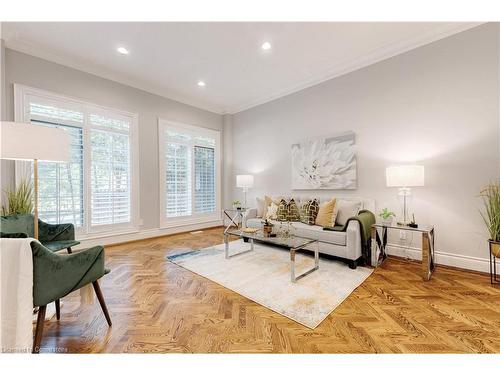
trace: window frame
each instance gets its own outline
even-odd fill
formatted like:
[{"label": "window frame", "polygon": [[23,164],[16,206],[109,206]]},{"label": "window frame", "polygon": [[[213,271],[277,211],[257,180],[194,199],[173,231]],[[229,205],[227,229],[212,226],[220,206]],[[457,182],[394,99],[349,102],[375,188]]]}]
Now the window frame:
[{"label": "window frame", "polygon": [[[159,173],[160,223],[160,228],[169,228],[187,225],[206,223],[221,220],[222,183],[221,168],[221,133],[219,130],[166,120],[158,118],[158,149]],[[175,141],[180,144],[187,144],[190,149],[191,156],[190,160],[191,168],[191,215],[176,217],[166,217],[166,182],[164,177],[166,174],[165,156],[166,152],[165,143],[166,139],[165,134],[165,130],[170,128],[179,130],[197,136],[208,137],[215,140],[214,152],[215,154],[215,208],[213,212],[205,213],[195,213],[195,169],[194,150],[195,142],[191,142]],[[204,146],[200,144],[197,146]]]},{"label": "window frame", "polygon": [[[80,239],[88,239],[108,235],[135,232],[139,231],[139,151],[138,128],[138,114],[100,105],[72,97],[15,83],[14,88],[14,117],[16,122],[31,123],[28,105],[30,96],[40,97],[44,102],[62,102],[73,108],[77,109],[83,113],[83,120],[82,124],[71,123],[71,126],[82,128],[83,136],[83,185],[84,225],[75,231]],[[92,129],[102,129],[102,127],[91,124],[89,116],[93,109],[97,113],[110,113],[131,119],[128,133],[130,140],[130,222],[115,224],[96,225],[92,226],[91,219],[91,141],[90,137]],[[17,186],[20,181],[31,173],[31,162],[15,161],[15,182]],[[113,132],[122,133],[120,130],[112,129]]]}]

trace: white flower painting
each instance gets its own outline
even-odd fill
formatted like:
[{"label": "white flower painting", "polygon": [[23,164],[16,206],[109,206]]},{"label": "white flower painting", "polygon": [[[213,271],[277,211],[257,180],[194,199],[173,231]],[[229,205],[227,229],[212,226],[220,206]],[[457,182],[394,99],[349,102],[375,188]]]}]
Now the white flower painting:
[{"label": "white flower painting", "polygon": [[355,133],[349,133],[341,136],[311,140],[292,145],[292,188],[296,190],[301,189],[357,189],[357,169],[355,149]]}]

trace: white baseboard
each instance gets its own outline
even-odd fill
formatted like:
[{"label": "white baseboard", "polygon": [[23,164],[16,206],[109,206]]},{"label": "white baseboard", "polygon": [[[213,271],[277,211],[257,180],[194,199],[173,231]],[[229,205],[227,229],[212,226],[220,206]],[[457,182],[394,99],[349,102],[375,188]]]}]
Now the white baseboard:
[{"label": "white baseboard", "polygon": [[[449,266],[482,272],[489,273],[489,258],[481,258],[436,251],[435,254],[436,258],[435,260],[436,264]],[[408,247],[396,244],[387,244],[386,249],[387,254],[402,257],[408,257],[414,260],[421,260],[421,249],[414,247]]]},{"label": "white baseboard", "polygon": [[81,244],[74,248],[77,250],[99,245],[103,246],[126,242],[139,240],[163,236],[213,227],[222,226],[223,224],[222,220],[216,220],[214,221],[206,222],[186,225],[167,228],[157,228],[137,231],[135,232],[120,234],[103,236],[98,238],[86,239],[81,240]]}]

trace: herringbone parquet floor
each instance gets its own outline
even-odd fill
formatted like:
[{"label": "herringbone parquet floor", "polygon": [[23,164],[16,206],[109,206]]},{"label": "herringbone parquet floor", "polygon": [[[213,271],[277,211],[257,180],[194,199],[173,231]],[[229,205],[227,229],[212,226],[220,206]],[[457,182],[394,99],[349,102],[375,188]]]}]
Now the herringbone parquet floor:
[{"label": "herringbone parquet floor", "polygon": [[315,330],[310,330],[204,278],[166,261],[164,256],[173,250],[201,248],[222,242],[222,228],[214,228],[199,234],[182,234],[115,246],[106,248],[107,265],[113,271],[100,282],[114,325],[109,329],[97,302],[82,307],[78,294],[63,298],[62,316],[60,321],[47,322],[41,351],[84,352],[109,352],[208,353],[428,353],[500,353],[500,288],[491,286],[487,275],[473,273],[439,267],[430,282],[423,282],[420,276],[420,265],[390,258],[379,268]]}]

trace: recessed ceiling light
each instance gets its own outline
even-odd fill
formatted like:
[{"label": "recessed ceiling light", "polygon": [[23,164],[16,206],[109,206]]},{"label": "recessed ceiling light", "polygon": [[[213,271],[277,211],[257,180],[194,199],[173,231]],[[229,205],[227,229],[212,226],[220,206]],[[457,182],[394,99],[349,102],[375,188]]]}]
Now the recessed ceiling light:
[{"label": "recessed ceiling light", "polygon": [[118,47],[117,50],[120,54],[127,55],[129,54],[129,50],[127,48],[123,47]]},{"label": "recessed ceiling light", "polygon": [[271,44],[268,42],[264,42],[261,46],[261,47],[263,50],[267,50],[271,49]]},{"label": "recessed ceiling light", "polygon": [[205,87],[206,85],[204,81],[201,80],[197,82],[197,85],[201,87]]}]

